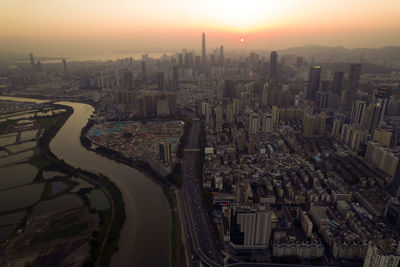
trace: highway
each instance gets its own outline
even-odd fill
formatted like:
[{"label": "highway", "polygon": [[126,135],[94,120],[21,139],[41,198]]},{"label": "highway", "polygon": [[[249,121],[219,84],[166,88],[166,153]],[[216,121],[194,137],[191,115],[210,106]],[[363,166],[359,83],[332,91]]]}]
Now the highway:
[{"label": "highway", "polygon": [[200,128],[200,121],[194,120],[189,134],[188,141],[185,147],[185,153],[183,163],[183,181],[182,186],[179,192],[179,200],[182,205],[183,218],[185,223],[186,234],[187,240],[190,266],[199,266],[199,259],[203,265],[217,267],[222,266],[222,256],[215,236],[212,227],[212,223],[208,214],[208,210],[203,200],[201,177],[197,177],[197,164],[199,164],[200,158],[199,144],[198,143]]}]

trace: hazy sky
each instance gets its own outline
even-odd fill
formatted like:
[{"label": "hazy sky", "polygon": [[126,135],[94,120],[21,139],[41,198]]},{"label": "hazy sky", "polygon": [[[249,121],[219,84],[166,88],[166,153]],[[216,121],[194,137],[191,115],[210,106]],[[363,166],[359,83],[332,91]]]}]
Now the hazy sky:
[{"label": "hazy sky", "polygon": [[[184,47],[200,49],[202,31],[206,32],[208,50],[223,44],[227,49],[231,48],[246,47],[250,49],[278,49],[307,44],[338,45],[350,48],[361,47],[379,47],[387,45],[400,45],[400,0],[197,0],[20,0],[0,0],[0,51],[10,51],[26,53],[30,51],[43,55],[77,55],[87,53],[104,53],[122,49],[129,49],[143,51],[152,51],[161,48],[168,50],[172,49],[179,50]],[[242,37],[247,41],[240,43]]]}]

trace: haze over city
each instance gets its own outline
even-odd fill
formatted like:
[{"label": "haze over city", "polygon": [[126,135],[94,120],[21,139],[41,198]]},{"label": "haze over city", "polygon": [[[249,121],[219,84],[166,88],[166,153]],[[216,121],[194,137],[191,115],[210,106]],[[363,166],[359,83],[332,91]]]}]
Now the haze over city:
[{"label": "haze over city", "polygon": [[170,0],[0,0],[0,266],[155,267],[400,267],[400,0],[340,0]]},{"label": "haze over city", "polygon": [[[226,49],[241,48],[274,50],[309,44],[337,46],[343,46],[347,48],[365,47],[374,48],[390,45],[400,45],[400,21],[398,17],[400,9],[400,2],[396,0],[356,0],[352,1],[286,0],[276,1],[262,0],[176,1],[167,1],[157,0],[141,1],[121,0],[115,1],[97,0],[81,1],[77,0],[67,1],[58,0],[54,1],[42,0],[31,1],[21,0],[2,0],[0,4],[0,51],[23,53],[32,51],[43,56],[73,56],[110,54],[118,50],[145,52],[174,52],[183,47],[199,49],[197,37],[203,32],[207,33],[209,48],[224,44]],[[242,37],[246,42],[239,42]]]}]

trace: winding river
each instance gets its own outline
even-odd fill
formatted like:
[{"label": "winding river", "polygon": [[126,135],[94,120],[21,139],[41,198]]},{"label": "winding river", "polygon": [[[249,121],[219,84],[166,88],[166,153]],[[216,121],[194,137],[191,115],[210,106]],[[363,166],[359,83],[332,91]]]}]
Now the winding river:
[{"label": "winding river", "polygon": [[[94,110],[92,106],[86,104],[69,102],[57,102],[60,104],[72,107],[74,112],[62,127],[50,143],[50,149],[56,156],[72,166],[96,173],[101,173],[110,178],[122,192],[125,205],[126,220],[119,239],[119,251],[112,256],[111,266],[123,267],[134,266],[170,266],[170,233],[171,223],[169,205],[161,187],[136,169],[113,161],[85,149],[80,142],[80,134]],[[34,99],[28,99],[4,97],[0,97],[0,100],[9,100],[34,102]]]}]

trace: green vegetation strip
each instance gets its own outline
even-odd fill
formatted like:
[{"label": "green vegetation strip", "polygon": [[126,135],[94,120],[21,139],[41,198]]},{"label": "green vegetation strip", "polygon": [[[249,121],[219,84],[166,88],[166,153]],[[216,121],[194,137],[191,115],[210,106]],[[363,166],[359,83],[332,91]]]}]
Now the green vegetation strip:
[{"label": "green vegetation strip", "polygon": [[83,231],[87,229],[89,225],[88,224],[87,222],[79,222],[81,223],[74,224],[70,226],[68,226],[64,228],[55,230],[51,232],[46,236],[45,236],[43,240],[45,241],[49,241],[54,239],[67,238],[75,236],[79,234]]}]

